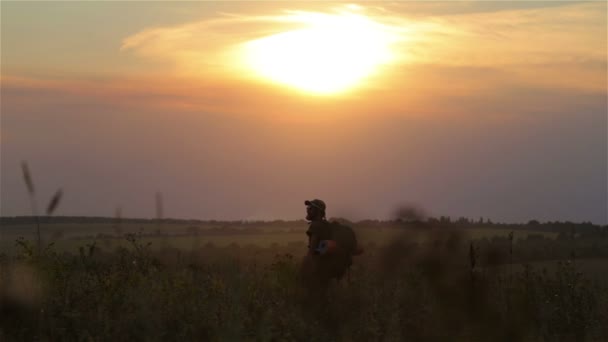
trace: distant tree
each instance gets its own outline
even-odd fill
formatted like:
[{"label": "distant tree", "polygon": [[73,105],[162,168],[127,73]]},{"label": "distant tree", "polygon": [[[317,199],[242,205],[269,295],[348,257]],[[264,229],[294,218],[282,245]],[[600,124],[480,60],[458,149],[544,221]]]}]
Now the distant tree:
[{"label": "distant tree", "polygon": [[464,225],[469,224],[469,219],[465,217],[461,217],[455,222],[458,224]]},{"label": "distant tree", "polygon": [[429,217],[427,220],[427,223],[431,224],[435,224],[439,223],[439,220],[438,219],[433,217]]},{"label": "distant tree", "polygon": [[534,219],[532,221],[531,219],[528,223],[528,225],[539,225],[540,223],[540,222]]}]

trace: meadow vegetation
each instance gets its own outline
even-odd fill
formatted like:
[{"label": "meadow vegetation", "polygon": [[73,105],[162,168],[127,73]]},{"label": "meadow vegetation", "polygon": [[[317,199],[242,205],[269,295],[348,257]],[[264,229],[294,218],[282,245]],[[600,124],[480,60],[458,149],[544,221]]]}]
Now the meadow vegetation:
[{"label": "meadow vegetation", "polygon": [[[158,233],[159,222],[121,223],[122,227],[104,226],[105,232],[89,229],[81,222],[80,233],[66,230],[61,238],[48,232],[43,237],[43,248],[38,251],[36,238],[14,238],[11,252],[3,252],[0,260],[1,340],[223,340],[350,341],[436,340],[473,341],[599,341],[608,339],[608,240],[607,227],[588,225],[540,224],[475,226],[479,223],[405,222],[398,220],[389,222],[362,221],[354,224],[366,253],[357,258],[347,278],[332,284],[326,296],[305,293],[299,283],[299,264],[306,249],[303,222],[246,223],[238,222],[160,222],[164,228]],[[237,240],[245,236],[256,236],[247,243],[214,244],[213,237]],[[268,236],[289,236],[270,245],[262,243]],[[4,217],[3,226],[14,230],[17,224]],[[55,217],[55,227],[70,226]],[[58,248],[61,242],[72,242],[69,248]],[[179,244],[172,243],[171,239],[181,239]],[[199,243],[184,243],[188,238]]]}]

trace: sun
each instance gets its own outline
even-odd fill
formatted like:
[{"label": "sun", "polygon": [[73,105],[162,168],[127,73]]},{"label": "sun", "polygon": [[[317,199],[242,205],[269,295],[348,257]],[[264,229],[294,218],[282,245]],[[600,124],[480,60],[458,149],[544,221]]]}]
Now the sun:
[{"label": "sun", "polygon": [[370,19],[363,15],[351,13],[330,14],[314,13],[296,13],[292,19],[302,24],[302,28],[275,34],[244,43],[242,55],[245,65],[259,78],[295,88],[310,93],[324,95],[339,93],[357,86],[366,78],[378,71],[380,66],[390,62],[394,57],[391,47],[393,36],[387,27]]}]

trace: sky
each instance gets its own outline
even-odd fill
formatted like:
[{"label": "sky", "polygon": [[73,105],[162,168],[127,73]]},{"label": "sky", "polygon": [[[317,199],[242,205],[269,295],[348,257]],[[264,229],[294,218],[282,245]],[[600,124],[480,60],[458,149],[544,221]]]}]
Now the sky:
[{"label": "sky", "polygon": [[433,216],[488,218],[495,222],[562,221],[608,223],[607,2],[493,1],[425,1],[344,3],[283,1],[279,2],[19,2],[1,1],[0,215],[9,216],[32,214],[20,164],[27,161],[35,186],[38,205],[42,209],[59,187],[65,194],[55,215],[112,216],[119,207],[123,217],[155,217],[155,193],[162,193],[164,217],[226,220],[299,219],[305,216],[304,199],[321,198],[326,202],[329,216],[359,220],[368,218],[388,219],[402,206],[415,205]]}]

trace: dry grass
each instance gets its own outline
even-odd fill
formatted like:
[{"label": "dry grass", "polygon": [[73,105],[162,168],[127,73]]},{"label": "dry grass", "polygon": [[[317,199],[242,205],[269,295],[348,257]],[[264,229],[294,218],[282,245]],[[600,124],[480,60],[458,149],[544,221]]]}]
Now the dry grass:
[{"label": "dry grass", "polygon": [[[251,245],[221,247],[204,244],[193,250],[176,249],[154,250],[148,241],[135,234],[128,235],[125,247],[115,251],[105,249],[93,243],[81,246],[76,254],[61,254],[48,249],[39,257],[27,240],[22,240],[18,256],[2,258],[2,318],[0,337],[4,340],[108,340],[112,339],[125,340],[306,340],[335,341],[437,340],[471,341],[492,340],[568,341],[605,340],[608,336],[604,323],[608,313],[608,287],[606,282],[594,281],[580,272],[580,266],[572,262],[544,262],[552,268],[526,265],[509,270],[509,237],[493,246],[476,239],[471,253],[469,237],[458,232],[443,234],[434,232],[418,242],[405,236],[383,246],[369,245],[364,255],[357,258],[348,281],[333,284],[327,298],[311,296],[302,291],[298,281],[298,263],[306,247],[281,245],[269,248]],[[524,245],[516,242],[513,246],[513,258],[517,260]]]}]

